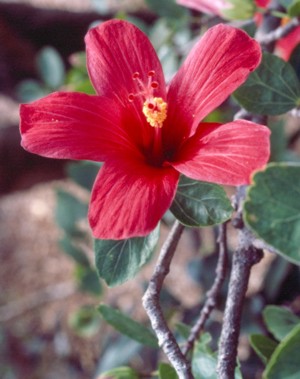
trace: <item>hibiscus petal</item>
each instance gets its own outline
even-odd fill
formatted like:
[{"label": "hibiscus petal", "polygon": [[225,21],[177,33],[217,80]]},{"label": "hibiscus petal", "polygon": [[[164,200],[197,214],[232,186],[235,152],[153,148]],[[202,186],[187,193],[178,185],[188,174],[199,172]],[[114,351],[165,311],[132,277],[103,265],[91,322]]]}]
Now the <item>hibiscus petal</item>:
[{"label": "hibiscus petal", "polygon": [[220,10],[230,7],[230,3],[229,3],[225,0],[177,0],[177,3],[183,6],[197,10],[201,12],[208,13],[221,16],[221,14]]},{"label": "hibiscus petal", "polygon": [[[166,99],[166,87],[163,73],[161,65],[156,53],[147,36],[135,26],[128,22],[120,20],[110,20],[89,31],[85,37],[87,56],[87,65],[89,74],[94,87],[99,95],[111,98],[122,106],[135,122],[127,122],[126,126],[128,133],[136,136],[136,142],[141,141],[144,146],[148,146],[152,138],[153,131],[147,122],[142,110],[152,80],[158,84],[157,88],[152,88],[153,96]],[[139,79],[134,80],[132,75],[139,72]],[[152,71],[155,73],[152,79],[148,77],[148,73]],[[138,123],[138,129],[133,125]]]},{"label": "hibiscus petal", "polygon": [[171,163],[173,167],[190,178],[227,185],[240,185],[249,183],[251,173],[255,170],[261,169],[267,162],[270,154],[270,144],[269,139],[270,131],[267,127],[243,120],[238,120],[233,122],[222,125],[205,123],[200,124],[198,129],[194,136],[187,140],[178,154],[174,162]]},{"label": "hibiscus petal", "polygon": [[[139,72],[141,81],[146,85],[148,82],[148,74],[151,70],[155,72],[153,79],[160,85],[155,91],[155,96],[166,98],[166,90],[164,77],[161,65],[156,53],[147,36],[140,30],[132,24],[128,22],[120,20],[110,20],[97,27],[90,30],[85,37],[87,56],[87,64],[90,77],[94,87],[99,95],[116,98],[119,101],[126,107],[128,107],[128,95],[131,93],[136,94],[142,90],[135,79],[133,81],[133,73]],[[141,111],[144,100],[136,99],[133,103],[138,105]]]},{"label": "hibiscus petal", "polygon": [[102,167],[94,185],[89,210],[89,221],[95,237],[102,239],[125,239],[131,237],[144,236],[150,233],[156,226],[169,207],[175,195],[179,176],[179,173],[170,167],[166,168],[156,168],[144,165],[136,161],[127,161],[117,165],[106,163]]},{"label": "hibiscus petal", "polygon": [[122,127],[122,115],[118,105],[109,99],[92,96],[81,93],[70,93],[58,92],[29,104],[22,104],[20,110],[21,121],[20,126],[22,138],[21,144],[28,151],[47,157],[65,159],[80,159],[98,161],[121,156],[125,154],[139,155],[139,152]]},{"label": "hibiscus petal", "polygon": [[259,64],[261,57],[261,50],[259,45],[255,40],[251,38],[243,31],[224,24],[220,24],[209,29],[191,51],[183,65],[171,82],[168,97],[169,112],[168,117],[168,121],[164,127],[164,131],[166,138],[171,138],[170,148],[177,145],[182,139],[188,137],[193,134],[200,121],[223,102],[232,92],[246,80],[250,72],[254,70]]},{"label": "hibiscus petal", "polygon": [[296,28],[286,36],[277,41],[275,50],[278,55],[283,59],[288,62],[293,51],[297,46],[300,42],[300,26]]}]

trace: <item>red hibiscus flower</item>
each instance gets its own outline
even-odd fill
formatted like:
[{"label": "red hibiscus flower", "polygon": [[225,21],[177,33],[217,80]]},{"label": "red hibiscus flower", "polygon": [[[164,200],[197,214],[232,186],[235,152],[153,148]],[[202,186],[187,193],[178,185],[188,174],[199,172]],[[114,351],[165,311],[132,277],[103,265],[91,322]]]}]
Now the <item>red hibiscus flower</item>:
[{"label": "red hibiscus flower", "polygon": [[230,185],[247,184],[253,170],[259,169],[267,162],[269,155],[269,130],[264,126],[241,120],[222,125],[201,123],[202,119],[223,102],[247,77],[260,63],[261,53],[259,45],[244,32],[229,26],[218,25],[208,31],[195,46],[167,89],[159,60],[149,40],[139,29],[125,21],[111,20],[89,31],[86,37],[88,71],[97,95],[92,96],[81,93],[58,92],[27,105],[21,105],[21,124],[22,146],[29,151],[46,157],[89,160],[104,162],[93,187],[89,210],[89,222],[96,238],[121,239],[136,236],[143,236],[152,231],[171,204],[175,195],[180,173],[194,179]]}]

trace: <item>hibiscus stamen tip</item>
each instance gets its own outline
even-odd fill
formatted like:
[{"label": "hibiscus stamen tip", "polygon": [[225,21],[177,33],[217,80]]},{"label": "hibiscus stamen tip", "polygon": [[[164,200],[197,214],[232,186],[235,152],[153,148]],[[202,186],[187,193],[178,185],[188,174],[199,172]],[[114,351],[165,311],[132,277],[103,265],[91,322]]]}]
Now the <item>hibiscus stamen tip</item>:
[{"label": "hibiscus stamen tip", "polygon": [[128,98],[129,102],[133,102],[134,101],[134,97],[135,97],[133,93],[130,93],[128,96]]},{"label": "hibiscus stamen tip", "polygon": [[132,79],[137,83],[136,87],[138,87],[136,93],[129,93],[128,98],[128,102],[133,102],[136,97],[142,97],[144,101],[142,111],[145,116],[148,123],[153,127],[157,128],[161,128],[167,116],[167,103],[160,97],[154,97],[154,91],[158,89],[159,83],[153,79],[155,75],[155,70],[150,70],[147,74],[148,79],[146,83],[142,80],[139,72],[137,71],[132,74]]},{"label": "hibiscus stamen tip", "polygon": [[140,76],[139,72],[136,72],[132,74],[132,77],[134,80],[139,78]]},{"label": "hibiscus stamen tip", "polygon": [[143,106],[143,112],[146,117],[147,122],[153,127],[160,128],[163,126],[163,122],[164,122],[167,116],[167,104],[162,98],[158,97],[155,97],[150,100],[146,100]]}]

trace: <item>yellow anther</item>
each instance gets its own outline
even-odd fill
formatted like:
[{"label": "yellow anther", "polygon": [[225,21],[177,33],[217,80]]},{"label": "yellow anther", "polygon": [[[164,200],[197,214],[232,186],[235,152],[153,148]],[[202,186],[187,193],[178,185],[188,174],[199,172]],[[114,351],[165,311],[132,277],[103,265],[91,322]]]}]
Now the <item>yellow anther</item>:
[{"label": "yellow anther", "polygon": [[143,106],[143,112],[146,117],[147,122],[153,127],[160,128],[163,126],[163,122],[164,122],[167,116],[167,103],[161,98],[155,97],[150,100],[146,100]]}]

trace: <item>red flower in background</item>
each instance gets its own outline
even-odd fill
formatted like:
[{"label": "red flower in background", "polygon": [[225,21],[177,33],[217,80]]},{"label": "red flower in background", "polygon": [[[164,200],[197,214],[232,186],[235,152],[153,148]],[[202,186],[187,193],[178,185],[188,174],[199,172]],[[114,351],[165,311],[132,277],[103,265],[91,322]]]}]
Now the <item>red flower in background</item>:
[{"label": "red flower in background", "polygon": [[[286,36],[277,41],[275,47],[275,53],[284,60],[288,61],[293,51],[300,42],[300,26],[298,27],[297,27],[291,32]],[[267,8],[272,0],[256,0],[257,7],[258,6],[262,8]],[[259,15],[262,17],[258,17],[257,21],[262,22],[263,15]],[[288,17],[287,19],[282,19],[282,24],[283,24],[289,21]]]},{"label": "red flower in background", "polygon": [[104,161],[93,187],[89,211],[89,219],[94,235],[98,238],[118,239],[146,235],[153,230],[175,197],[180,172],[194,179],[230,185],[247,184],[253,170],[259,169],[267,162],[269,155],[269,131],[266,127],[242,120],[221,124],[202,123],[203,118],[222,103],[237,87],[245,81],[249,73],[260,63],[261,53],[259,45],[241,30],[220,24],[209,30],[195,46],[167,89],[159,60],[149,40],[139,29],[125,21],[111,20],[89,31],[86,37],[87,63],[89,74],[97,95],[93,96],[80,93],[58,92],[27,105],[20,105],[22,146],[29,151],[46,157]]},{"label": "red flower in background", "polygon": [[224,0],[177,0],[178,4],[186,7],[200,11],[200,12],[212,14],[222,17],[222,10],[227,9],[231,7],[231,5],[228,1]]},{"label": "red flower in background", "polygon": [[297,45],[299,45],[300,41],[300,26],[298,26],[291,32],[286,36],[282,38],[276,43],[275,52],[276,54],[286,61],[287,61],[291,58],[290,57]]},{"label": "red flower in background", "polygon": [[[201,12],[208,13],[216,15],[220,17],[224,17],[225,11],[233,7],[233,6],[230,0],[177,0],[178,4],[189,8],[197,10]],[[299,26],[286,36],[282,38],[276,43],[275,52],[278,56],[287,61],[288,61],[293,51],[300,42],[300,26]],[[269,5],[271,0],[255,0],[256,5],[261,8],[267,8]],[[263,14],[257,12],[254,16],[255,21],[258,25],[262,22],[263,18]]]}]

